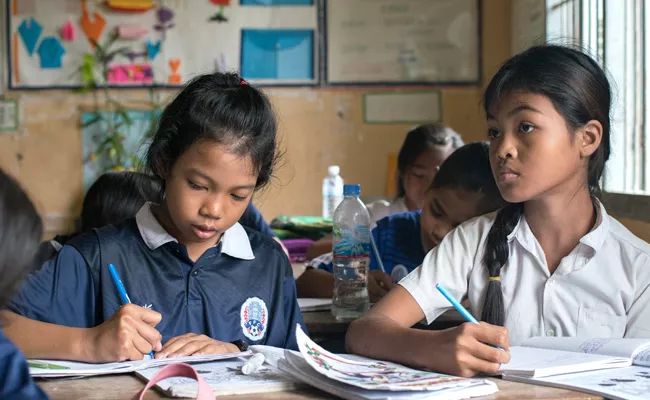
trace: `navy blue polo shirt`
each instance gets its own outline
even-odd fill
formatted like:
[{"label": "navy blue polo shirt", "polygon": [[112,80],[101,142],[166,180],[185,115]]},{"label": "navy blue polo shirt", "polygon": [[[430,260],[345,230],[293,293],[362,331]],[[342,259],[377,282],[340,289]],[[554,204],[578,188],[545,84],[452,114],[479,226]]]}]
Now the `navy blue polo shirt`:
[{"label": "navy blue polo shirt", "polygon": [[[378,221],[372,233],[387,274],[391,275],[395,267],[401,265],[409,272],[421,265],[426,255],[421,243],[420,228],[420,220],[421,210],[390,215]],[[330,255],[329,257],[317,258],[312,261],[312,266],[333,273],[333,268]],[[380,270],[374,252],[371,252],[370,261],[370,270]]]},{"label": "navy blue polo shirt", "polygon": [[25,358],[16,346],[6,337],[0,328],[0,399],[7,400],[32,399],[36,400],[47,399],[48,397],[34,382],[30,374]]},{"label": "navy blue polo shirt", "polygon": [[305,325],[297,303],[295,284],[290,263],[279,244],[266,235],[236,224],[225,232],[219,245],[209,249],[195,262],[190,259],[185,248],[166,232],[151,213],[150,204],[145,204],[134,218],[75,237],[62,248],[56,257],[46,262],[42,269],[27,278],[18,294],[8,306],[9,310],[32,319],[66,326],[87,328],[97,326],[112,316],[121,306],[120,298],[107,268],[110,263],[117,269],[132,303],[155,310],[162,314],[162,320],[156,327],[163,337],[163,343],[173,337],[189,333],[204,334],[217,340],[228,342],[240,339],[250,344],[261,344],[285,348],[296,349],[295,324]]},{"label": "navy blue polo shirt", "polygon": [[245,226],[266,234],[270,235],[272,237],[277,237],[262,215],[256,207],[250,202],[244,213],[238,222],[244,226]]}]

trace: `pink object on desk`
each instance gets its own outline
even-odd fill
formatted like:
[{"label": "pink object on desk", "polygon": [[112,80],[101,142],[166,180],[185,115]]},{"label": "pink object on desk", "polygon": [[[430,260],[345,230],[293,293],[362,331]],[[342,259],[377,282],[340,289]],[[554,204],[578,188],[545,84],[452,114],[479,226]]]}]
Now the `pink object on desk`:
[{"label": "pink object on desk", "polygon": [[133,400],[142,400],[146,391],[154,386],[158,382],[171,377],[184,377],[197,380],[198,384],[197,400],[203,400],[214,399],[215,397],[213,390],[198,373],[192,366],[182,363],[173,363],[164,367],[153,376],[142,390],[133,397]]},{"label": "pink object on desk", "polygon": [[61,38],[65,41],[73,41],[75,40],[76,32],[75,28],[71,21],[68,21],[62,26],[61,31]]}]

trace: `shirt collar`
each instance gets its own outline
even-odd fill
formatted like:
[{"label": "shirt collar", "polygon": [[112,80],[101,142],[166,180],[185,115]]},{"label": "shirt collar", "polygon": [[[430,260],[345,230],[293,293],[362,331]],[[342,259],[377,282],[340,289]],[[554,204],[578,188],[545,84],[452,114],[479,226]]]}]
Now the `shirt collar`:
[{"label": "shirt collar", "polygon": [[[154,250],[163,245],[170,242],[179,242],[165,230],[152,213],[151,208],[152,203],[148,202],[142,206],[136,215],[136,223],[141,236],[146,245],[152,250]],[[226,254],[233,257],[245,260],[251,260],[255,258],[248,236],[245,230],[239,223],[235,223],[232,227],[225,231],[221,239],[222,247],[221,251]]]},{"label": "shirt collar", "polygon": [[[609,218],[604,206],[596,197],[593,198],[596,215],[596,222],[592,230],[580,239],[580,242],[590,247],[595,251],[601,248],[609,230],[610,223]],[[507,237],[509,242],[516,238],[521,244],[525,246],[533,244],[536,240],[524,216],[522,215],[514,229]]]}]

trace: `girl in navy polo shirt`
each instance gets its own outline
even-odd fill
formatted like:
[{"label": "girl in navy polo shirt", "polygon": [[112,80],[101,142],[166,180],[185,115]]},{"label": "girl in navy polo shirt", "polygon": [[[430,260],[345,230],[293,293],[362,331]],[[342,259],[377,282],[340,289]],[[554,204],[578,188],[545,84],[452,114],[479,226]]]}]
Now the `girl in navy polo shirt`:
[{"label": "girl in navy polo shirt", "polygon": [[[296,301],[295,284],[290,263],[279,244],[267,235],[242,227],[238,222],[256,190],[266,185],[272,175],[276,159],[276,118],[267,97],[235,74],[215,73],[201,76],[190,82],[166,108],[146,156],[146,167],[161,181],[162,193],[160,204],[146,203],[134,218],[80,235],[71,240],[37,273],[31,275],[4,312],[7,334],[29,357],[100,362],[140,359],[153,350],[157,358],[240,351],[252,343],[296,349],[295,326],[304,323]],[[124,306],[108,270],[109,263],[115,265],[132,303]]]},{"label": "girl in navy polo shirt", "polygon": [[[42,225],[41,220],[29,198],[15,182],[0,169],[0,306],[4,306],[19,283],[31,268],[32,257],[37,249],[42,231]],[[0,327],[0,399],[44,399],[48,398],[35,384],[29,374],[28,367],[23,356],[16,346],[4,336]]]}]

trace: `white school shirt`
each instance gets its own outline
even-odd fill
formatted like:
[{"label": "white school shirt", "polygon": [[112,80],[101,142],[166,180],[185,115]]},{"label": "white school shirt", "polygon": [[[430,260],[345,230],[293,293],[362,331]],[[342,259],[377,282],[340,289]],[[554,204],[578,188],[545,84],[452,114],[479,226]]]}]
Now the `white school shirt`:
[{"label": "white school shirt", "polygon": [[[506,313],[505,327],[509,330],[510,344],[516,345],[533,336],[564,336],[602,338],[638,337],[650,338],[650,245],[636,237],[617,221],[608,215],[604,207],[598,201],[596,225],[561,262],[556,271],[551,275],[542,249],[523,216],[508,238],[509,258],[500,273]],[[452,306],[435,288],[437,283],[443,284],[456,299],[469,298],[471,313],[480,320],[489,274],[482,260],[487,236],[497,213],[492,213],[466,222],[451,232],[426,257],[422,264],[399,283],[416,299],[429,324]]]}]

